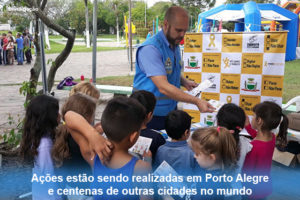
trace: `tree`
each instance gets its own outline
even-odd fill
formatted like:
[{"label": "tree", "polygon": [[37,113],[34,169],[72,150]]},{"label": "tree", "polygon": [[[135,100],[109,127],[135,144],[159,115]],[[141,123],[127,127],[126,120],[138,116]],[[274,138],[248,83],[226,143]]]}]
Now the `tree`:
[{"label": "tree", "polygon": [[215,5],[216,1],[217,0],[177,0],[177,3],[181,6],[187,9],[188,10],[190,15],[194,17],[197,17],[199,13],[200,13],[210,8],[211,8]]},{"label": "tree", "polygon": [[86,41],[86,45],[88,49],[90,46],[90,42],[89,27],[89,13],[88,4],[88,0],[84,0],[85,8],[85,13],[86,27],[85,31]]},{"label": "tree", "polygon": [[[48,15],[45,11],[45,8],[47,4],[47,0],[27,0],[25,1],[15,0],[14,3],[19,6],[25,6],[32,9],[32,13],[34,14],[35,18],[35,34],[34,32],[35,37],[34,41],[37,51],[37,56],[33,68],[30,69],[29,91],[36,91],[38,80],[41,70],[41,64],[40,60],[41,56],[41,50],[39,47],[39,22],[38,24],[39,19],[47,26],[67,38],[67,43],[65,47],[61,53],[57,56],[54,62],[52,62],[48,76],[47,80],[48,86],[48,91],[51,91],[52,87],[53,87],[55,75],[57,70],[67,58],[71,51],[75,40],[75,34],[76,34],[75,30],[67,30],[54,22]],[[32,97],[32,93],[27,93],[26,100],[31,100]]]},{"label": "tree", "polygon": [[[226,4],[236,4],[245,3],[251,0],[226,0]],[[272,3],[275,1],[271,0],[252,0],[250,1],[255,1],[257,3]]]}]

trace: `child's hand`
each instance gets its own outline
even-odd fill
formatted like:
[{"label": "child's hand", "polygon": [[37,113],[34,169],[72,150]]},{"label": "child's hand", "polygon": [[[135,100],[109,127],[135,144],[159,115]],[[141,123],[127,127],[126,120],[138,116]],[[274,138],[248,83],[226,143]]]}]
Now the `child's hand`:
[{"label": "child's hand", "polygon": [[92,153],[91,154],[91,160],[93,160],[96,154],[97,154],[99,158],[103,164],[107,163],[107,161],[109,161],[112,154],[113,144],[106,139],[101,135],[97,134],[93,134],[93,137],[90,138],[89,145]]},{"label": "child's hand", "polygon": [[104,132],[101,125],[101,122],[99,122],[95,124],[94,127],[97,131],[99,133],[102,135]]},{"label": "child's hand", "polygon": [[143,160],[150,163],[152,162],[152,153],[149,149],[147,153],[146,150],[145,150],[143,154]]},{"label": "child's hand", "polygon": [[245,127],[249,125],[250,123],[249,117],[250,116],[246,115],[245,126]]}]

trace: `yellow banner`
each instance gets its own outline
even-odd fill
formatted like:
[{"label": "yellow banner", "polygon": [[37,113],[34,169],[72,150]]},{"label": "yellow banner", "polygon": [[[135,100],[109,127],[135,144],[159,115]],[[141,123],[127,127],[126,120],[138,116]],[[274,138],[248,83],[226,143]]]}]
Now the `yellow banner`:
[{"label": "yellow banner", "polygon": [[202,52],[202,34],[186,34],[184,40],[184,52]]},{"label": "yellow banner", "polygon": [[223,33],[222,36],[222,52],[242,52],[242,43],[243,37],[242,39],[242,34],[235,34],[227,33]]},{"label": "yellow banner", "polygon": [[244,53],[242,56],[242,71],[240,71],[244,74],[260,74],[262,73],[263,55],[264,54],[258,53]]},{"label": "yellow banner", "polygon": [[269,32],[265,34],[265,53],[285,53],[286,51],[286,46],[287,34],[279,33],[275,33],[277,32],[271,33]]},{"label": "yellow banner", "polygon": [[213,93],[203,92],[201,95],[201,99],[208,101],[212,99],[214,100],[218,100],[219,102],[220,98],[220,94],[218,93]]},{"label": "yellow banner", "polygon": [[221,53],[203,53],[202,63],[203,69],[202,67],[202,72],[220,73],[221,67]]},{"label": "yellow banner", "polygon": [[190,110],[184,109],[184,111],[188,113],[192,118],[192,123],[196,123],[200,121],[200,111]]},{"label": "yellow banner", "polygon": [[221,82],[220,88],[220,92],[222,93],[235,94],[239,94],[240,92],[240,74],[221,74],[221,78],[220,82]]},{"label": "yellow banner", "polygon": [[261,90],[262,96],[267,96],[282,97],[283,91],[283,76],[277,76],[263,75],[262,78],[262,92]]},{"label": "yellow banner", "polygon": [[260,96],[244,95],[240,95],[240,104],[239,106],[244,109],[244,110],[247,116],[248,115],[253,115],[253,108],[256,104],[260,103]]}]

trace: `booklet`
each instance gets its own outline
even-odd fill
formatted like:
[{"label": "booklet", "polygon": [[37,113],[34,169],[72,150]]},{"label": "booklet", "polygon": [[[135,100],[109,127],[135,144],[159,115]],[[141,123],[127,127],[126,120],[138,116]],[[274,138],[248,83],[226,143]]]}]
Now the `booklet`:
[{"label": "booklet", "polygon": [[218,112],[221,107],[226,103],[215,100],[212,99],[207,102],[210,103],[216,110],[213,112]]},{"label": "booklet", "polygon": [[140,155],[141,156],[143,156],[143,153],[148,151],[152,142],[152,138],[142,137],[144,136],[139,136],[138,140],[137,141],[134,146],[132,146],[129,150],[129,151]]},{"label": "booklet", "polygon": [[200,97],[199,96],[201,93],[202,92],[208,88],[213,85],[213,81],[212,83],[211,81],[207,79],[207,80],[204,81],[200,83],[197,87],[190,91],[188,92],[192,95],[196,97]]}]

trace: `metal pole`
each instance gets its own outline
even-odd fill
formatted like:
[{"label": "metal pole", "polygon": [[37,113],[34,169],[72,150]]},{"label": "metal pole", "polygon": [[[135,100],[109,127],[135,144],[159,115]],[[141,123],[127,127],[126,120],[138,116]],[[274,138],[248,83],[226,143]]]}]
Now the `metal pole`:
[{"label": "metal pole", "polygon": [[92,63],[92,79],[94,86],[96,83],[96,66],[97,46],[97,8],[97,0],[94,0],[93,7],[93,46]]},{"label": "metal pole", "polygon": [[131,71],[133,71],[132,60],[132,33],[131,18],[131,0],[129,0],[129,49],[130,61],[130,65]]},{"label": "metal pole", "polygon": [[39,20],[40,26],[39,25],[40,31],[40,41],[41,57],[42,73],[43,90],[43,94],[48,94],[48,86],[47,82],[46,67],[45,59],[44,44],[44,37],[43,32],[44,28],[43,24],[41,20]]}]

